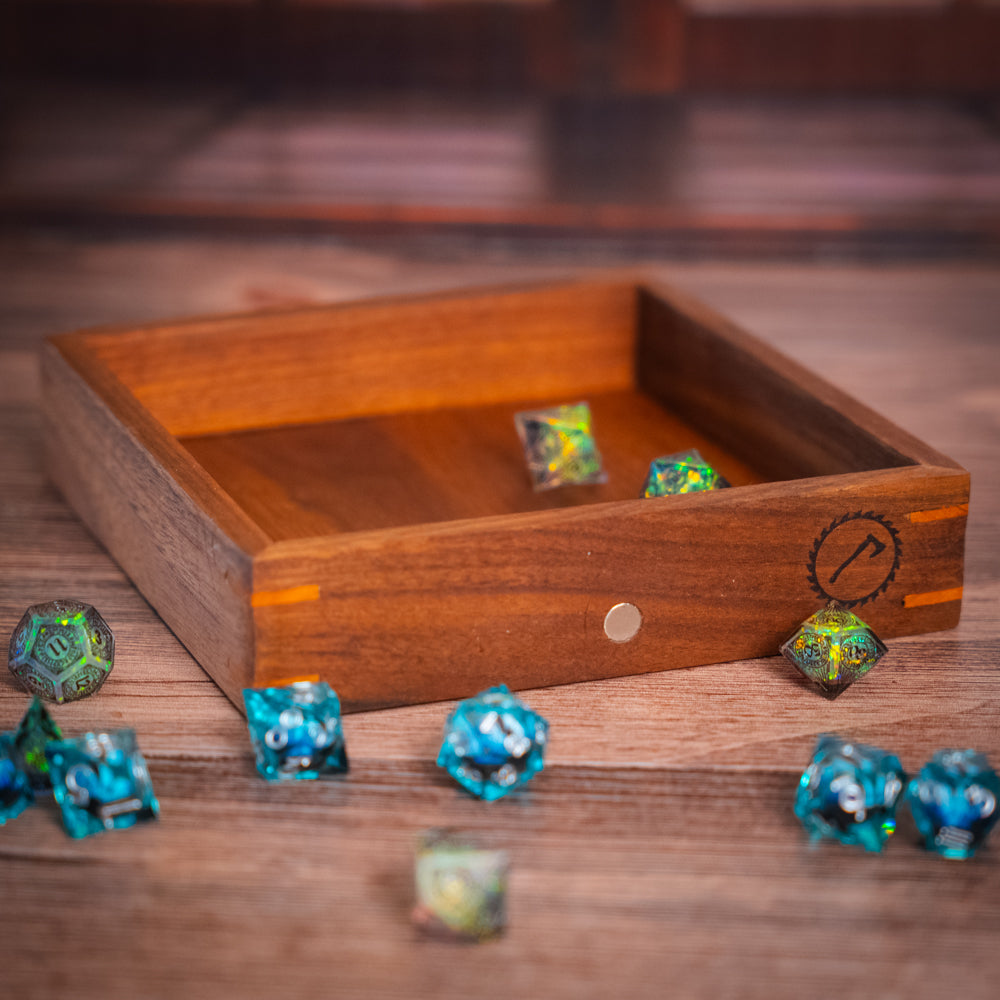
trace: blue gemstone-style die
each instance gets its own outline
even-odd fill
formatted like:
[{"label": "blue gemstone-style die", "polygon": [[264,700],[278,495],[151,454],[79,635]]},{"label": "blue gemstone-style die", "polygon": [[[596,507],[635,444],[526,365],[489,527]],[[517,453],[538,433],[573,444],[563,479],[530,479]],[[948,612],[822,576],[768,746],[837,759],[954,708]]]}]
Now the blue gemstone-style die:
[{"label": "blue gemstone-style die", "polygon": [[340,703],[334,690],[326,682],[296,682],[285,686],[261,689],[245,689],[243,693],[247,714],[250,737],[256,757],[257,770],[268,781],[307,780],[325,778],[346,772],[349,768],[341,722]]},{"label": "blue gemstone-style die", "polygon": [[20,765],[20,759],[14,744],[13,734],[3,732],[0,736],[0,825],[4,825],[7,821],[16,817],[35,801],[29,777]]},{"label": "blue gemstone-style die", "polygon": [[139,750],[133,729],[125,729],[109,733],[88,733],[77,739],[50,742],[45,749],[55,799],[60,807],[66,832],[75,839],[108,830],[128,828],[139,822],[157,818],[159,810],[146,764]]},{"label": "blue gemstone-style die", "polygon": [[499,685],[459,703],[446,721],[443,742],[436,762],[472,794],[489,801],[498,799],[525,783],[543,768],[548,734],[548,722],[509,692],[507,685]]},{"label": "blue gemstone-style die", "polygon": [[983,843],[998,820],[998,800],[1000,796],[1000,779],[984,755],[971,749],[961,750],[946,749],[936,752],[907,787],[907,800],[915,822],[927,848],[949,859],[962,860],[970,858]]},{"label": "blue gemstone-style die", "polygon": [[835,735],[824,735],[819,738],[811,763],[801,776],[795,800],[795,813],[813,839],[830,838],[877,853],[896,829],[896,811],[906,778],[898,757],[881,749],[845,740]]}]

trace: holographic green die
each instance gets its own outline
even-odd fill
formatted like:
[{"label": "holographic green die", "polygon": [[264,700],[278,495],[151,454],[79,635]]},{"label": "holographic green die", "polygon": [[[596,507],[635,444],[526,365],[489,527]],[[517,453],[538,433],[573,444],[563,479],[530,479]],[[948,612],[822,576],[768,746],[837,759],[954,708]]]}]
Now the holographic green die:
[{"label": "holographic green die", "polygon": [[726,488],[730,486],[729,482],[708,464],[695,448],[687,451],[657,458],[651,462],[643,492],[643,497],[648,498],[691,493]]},{"label": "holographic green die", "polygon": [[805,620],[795,633],[780,648],[781,653],[795,665],[807,678],[815,682],[827,693],[836,695],[870,671],[888,650],[868,624],[846,609],[832,601],[828,606]]},{"label": "holographic green die", "polygon": [[413,921],[425,931],[446,937],[476,941],[496,936],[503,931],[506,919],[506,892],[508,876],[508,857],[504,851],[482,849],[461,841],[446,831],[435,830],[423,835],[417,850],[415,873],[417,903],[413,912]]},{"label": "holographic green die", "polygon": [[58,600],[29,607],[12,634],[9,649],[9,669],[29,691],[44,699],[59,703],[77,700],[96,692],[105,681],[113,666],[114,638],[109,626],[95,609],[87,604],[70,600]]},{"label": "holographic green die", "polygon": [[534,489],[540,491],[568,485],[595,484],[607,482],[607,477],[602,465],[602,460],[591,431],[591,415],[589,406],[585,401],[575,404],[558,406],[546,409],[519,412],[515,416],[515,422],[522,445]]},{"label": "holographic green die", "polygon": [[23,717],[13,738],[13,744],[23,771],[27,776],[34,792],[51,791],[51,782],[45,749],[50,742],[63,740],[63,733],[36,695]]}]

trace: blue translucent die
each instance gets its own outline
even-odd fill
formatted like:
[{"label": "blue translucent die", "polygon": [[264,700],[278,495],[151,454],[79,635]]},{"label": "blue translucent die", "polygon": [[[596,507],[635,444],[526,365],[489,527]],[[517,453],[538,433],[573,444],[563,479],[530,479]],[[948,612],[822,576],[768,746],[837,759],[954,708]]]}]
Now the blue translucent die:
[{"label": "blue translucent die", "polygon": [[548,733],[548,722],[510,693],[506,685],[499,685],[459,703],[446,721],[443,742],[436,762],[471,793],[486,800],[496,800],[526,782],[543,767]]},{"label": "blue translucent die", "polygon": [[325,778],[348,771],[348,763],[341,723],[339,698],[326,682],[297,682],[285,686],[262,689],[245,689],[243,693],[251,741],[255,752],[258,772],[268,781],[277,781]]},{"label": "blue translucent die", "polygon": [[140,821],[156,819],[159,809],[146,764],[138,748],[133,729],[125,729],[109,733],[88,733],[80,738],[49,743],[45,750],[55,798],[61,809],[64,826],[70,836],[80,838],[107,830],[127,828]]},{"label": "blue translucent die", "polygon": [[832,838],[850,845],[859,845],[870,851],[878,852],[897,826],[895,814],[906,776],[897,757],[880,749],[848,741],[832,734],[819,737],[812,761],[800,779],[795,801],[795,813],[813,839]]},{"label": "blue translucent die", "polygon": [[727,488],[731,486],[729,482],[707,463],[696,449],[657,458],[651,462],[642,496],[647,498],[676,495]]},{"label": "blue translucent die", "polygon": [[591,431],[591,411],[586,402],[531,411],[523,411],[515,414],[515,422],[534,489],[540,491],[563,486],[605,483],[607,479],[600,454]]},{"label": "blue translucent die", "polygon": [[927,848],[949,859],[963,860],[972,857],[998,820],[997,802],[1000,797],[1000,779],[984,755],[973,750],[946,750],[937,751],[910,783],[907,790],[907,800],[916,824]]},{"label": "blue translucent die", "polygon": [[3,732],[0,736],[0,826],[17,816],[33,802],[34,797],[29,778],[19,765],[19,756],[14,745],[13,734]]}]

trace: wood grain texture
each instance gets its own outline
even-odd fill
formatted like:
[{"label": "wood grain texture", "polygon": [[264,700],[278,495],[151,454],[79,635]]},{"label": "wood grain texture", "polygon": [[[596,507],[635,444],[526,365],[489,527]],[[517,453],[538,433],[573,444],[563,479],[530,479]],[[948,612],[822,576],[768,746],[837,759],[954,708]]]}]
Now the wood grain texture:
[{"label": "wood grain texture", "polygon": [[621,282],[470,292],[444,296],[356,303],[329,310],[280,311],[270,316],[211,318],[132,331],[88,335],[86,343],[173,435],[182,436],[474,404],[536,396],[552,397],[623,388],[630,384],[636,303],[634,290]]},{"label": "wood grain texture", "polygon": [[54,483],[121,564],[128,566],[133,580],[164,617],[175,623],[176,631],[198,659],[208,665],[220,686],[236,699],[250,677],[254,654],[249,609],[252,554],[266,544],[266,537],[198,467],[107,370],[94,364],[93,356],[77,342],[48,343],[44,353],[43,392],[53,404],[45,410],[47,468]]},{"label": "wood grain texture", "polygon": [[[40,806],[0,829],[4,905],[0,915],[0,957],[8,995],[28,1000],[312,997],[465,998],[472,983],[497,982],[522,995],[580,998],[685,996],[797,999],[807,995],[935,1000],[944,994],[992,1000],[1000,967],[1000,850],[995,843],[970,864],[945,863],[919,850],[908,816],[883,855],[873,857],[828,844],[810,851],[789,809],[795,783],[818,732],[835,731],[894,749],[913,771],[938,747],[967,743],[1000,760],[1000,437],[995,319],[1000,307],[995,267],[755,266],[711,263],[662,265],[658,270],[801,361],[865,398],[878,396],[878,409],[972,470],[964,614],[956,630],[891,641],[890,658],[836,702],[818,698],[776,657],[537,690],[525,696],[554,726],[548,768],[523,794],[487,807],[460,794],[432,764],[448,703],[357,714],[344,721],[353,770],[345,781],[269,789],[254,776],[244,722],[56,493],[44,474],[40,452],[42,408],[34,349],[44,333],[85,323],[142,321],[166,313],[242,308],[264,295],[311,294],[317,300],[536,274],[546,263],[405,260],[325,245],[135,240],[82,242],[50,235],[0,242],[0,633],[10,632],[26,605],[63,593],[98,605],[117,631],[119,661],[99,697],[54,710],[66,732],[134,724],[163,807],[160,824],[79,842],[66,839],[49,809]],[[411,848],[418,831],[445,823],[512,852],[509,935],[480,949],[422,941],[409,926]],[[5,674],[0,680],[0,729],[13,728],[27,701]]]}]

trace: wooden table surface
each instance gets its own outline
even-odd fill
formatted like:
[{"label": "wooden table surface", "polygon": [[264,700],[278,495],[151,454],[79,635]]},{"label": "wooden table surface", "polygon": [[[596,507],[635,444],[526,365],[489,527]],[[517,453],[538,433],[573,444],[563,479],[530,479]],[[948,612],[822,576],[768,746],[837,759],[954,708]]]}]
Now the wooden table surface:
[{"label": "wooden table surface", "polygon": [[[918,848],[910,816],[880,857],[830,843],[811,850],[790,808],[796,783],[818,733],[831,730],[893,749],[913,771],[939,746],[975,746],[1000,763],[1000,378],[998,269],[968,265],[885,267],[654,263],[650,270],[695,293],[969,467],[973,481],[963,622],[955,631],[893,641],[890,655],[871,676],[831,703],[799,684],[779,657],[529,692],[526,699],[552,721],[547,769],[527,789],[493,805],[471,800],[433,765],[447,703],[351,716],[344,723],[353,768],[347,780],[273,788],[256,777],[243,720],[44,479],[39,457],[40,399],[35,352],[41,336],[85,324],[433,288],[569,270],[533,260],[417,261],[324,243],[70,238],[38,234],[0,239],[0,636],[3,642],[27,605],[65,595],[95,603],[116,630],[117,667],[98,697],[54,710],[65,732],[132,725],[138,732],[162,807],[161,822],[80,841],[68,839],[49,805],[34,808],[0,829],[0,995],[13,998],[344,997],[996,997],[1000,972],[1000,836],[971,863],[949,863]],[[413,844],[420,830],[451,825],[512,853],[509,932],[497,942],[467,947],[423,940],[409,923]],[[5,671],[0,682],[0,729],[14,728],[28,700]]]}]

